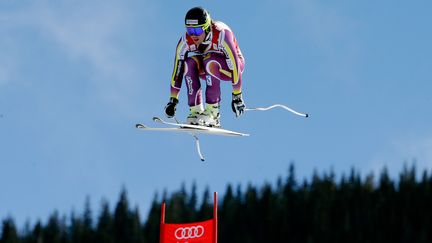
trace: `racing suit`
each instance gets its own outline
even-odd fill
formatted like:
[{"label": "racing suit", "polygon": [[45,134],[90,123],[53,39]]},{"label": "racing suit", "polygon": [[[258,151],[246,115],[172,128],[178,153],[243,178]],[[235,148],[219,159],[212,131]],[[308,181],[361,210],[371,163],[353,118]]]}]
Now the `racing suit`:
[{"label": "racing suit", "polygon": [[172,98],[178,98],[182,85],[183,77],[187,87],[188,105],[193,106],[200,105],[202,101],[201,79],[206,84],[205,95],[205,103],[210,104],[220,103],[221,97],[220,81],[231,81],[234,95],[240,94],[242,90],[242,75],[245,65],[245,61],[232,30],[225,24],[219,21],[212,21],[211,28],[204,41],[198,46],[195,45],[191,37],[186,33],[180,39],[177,45],[173,72],[171,80],[170,94]]}]

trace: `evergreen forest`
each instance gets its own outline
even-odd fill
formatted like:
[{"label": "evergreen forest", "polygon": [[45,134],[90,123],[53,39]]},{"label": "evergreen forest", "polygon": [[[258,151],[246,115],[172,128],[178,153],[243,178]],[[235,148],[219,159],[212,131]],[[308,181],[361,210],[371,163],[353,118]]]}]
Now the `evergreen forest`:
[{"label": "evergreen forest", "polygon": [[[346,175],[335,176],[333,172],[319,173],[315,171],[311,177],[302,181],[296,179],[294,166],[290,164],[285,177],[279,176],[274,182],[261,185],[227,185],[224,194],[219,193],[218,210],[219,243],[313,243],[317,242],[330,243],[404,242],[409,243],[419,242],[432,243],[432,174],[425,170],[418,175],[414,166],[405,166],[396,178],[390,178],[388,171],[384,168],[377,177],[373,174],[362,176],[354,168]],[[189,191],[183,184],[177,192],[156,194],[151,202],[151,207],[146,218],[141,218],[138,207],[131,207],[126,189],[122,189],[117,203],[112,208],[106,200],[101,203],[101,208],[93,211],[87,198],[83,212],[78,214],[73,213],[69,216],[64,216],[55,211],[45,221],[39,221],[32,225],[17,226],[12,216],[1,220],[0,243],[159,243],[159,230],[161,207],[162,202],[166,202],[166,223],[182,223],[206,220],[212,218],[213,208],[213,193],[206,187],[202,195],[197,195],[197,187],[194,183]]]}]

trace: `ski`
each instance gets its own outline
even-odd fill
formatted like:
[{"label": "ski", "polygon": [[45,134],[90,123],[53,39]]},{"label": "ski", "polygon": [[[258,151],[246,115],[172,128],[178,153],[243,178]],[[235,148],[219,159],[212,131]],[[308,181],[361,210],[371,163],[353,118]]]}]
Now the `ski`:
[{"label": "ski", "polygon": [[[194,134],[207,134],[211,135],[230,136],[249,136],[249,134],[246,134],[219,128],[203,127],[200,126],[194,127],[183,126],[179,127],[150,127],[145,125],[141,123],[137,123],[139,124],[136,124],[136,128],[145,131],[167,132],[191,133]],[[182,124],[180,125],[184,125],[186,124]]]},{"label": "ski", "polygon": [[142,123],[138,123],[137,125],[136,123],[136,128],[140,129],[141,130],[149,131],[166,132],[187,132],[187,133],[196,131],[196,129],[191,128],[187,128],[169,127],[150,127],[143,124]]},{"label": "ski", "polygon": [[[176,127],[175,129],[165,130],[167,128],[155,128],[158,129],[154,131],[169,131],[174,132],[172,131],[179,132],[190,132],[200,134],[200,133],[205,134],[215,135],[228,136],[249,136],[249,134],[247,134],[230,130],[215,127],[211,127],[196,125],[169,122],[162,119],[158,117],[153,117],[153,121],[162,124]],[[162,129],[164,130],[159,130]]]},{"label": "ski", "polygon": [[225,136],[249,136],[249,134],[242,133],[225,129],[212,127],[201,126],[197,125],[183,124],[178,122],[176,123],[166,121],[158,117],[153,117],[153,121],[159,123],[173,127],[150,127],[145,125],[141,123],[136,124],[135,127],[143,131],[169,132],[187,133],[195,139],[195,143],[199,157],[200,157],[201,161],[205,161],[205,159],[201,152],[200,143],[199,139],[197,135],[202,134],[214,135]]}]

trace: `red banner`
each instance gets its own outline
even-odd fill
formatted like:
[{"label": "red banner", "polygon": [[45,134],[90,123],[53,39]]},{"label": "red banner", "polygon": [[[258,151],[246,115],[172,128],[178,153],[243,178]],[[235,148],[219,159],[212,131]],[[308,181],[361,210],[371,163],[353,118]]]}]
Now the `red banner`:
[{"label": "red banner", "polygon": [[217,192],[214,193],[213,219],[208,220],[199,222],[176,224],[165,223],[165,202],[161,206],[161,212],[160,235],[160,243],[217,243],[217,227],[218,223],[217,216]]},{"label": "red banner", "polygon": [[213,219],[208,221],[190,223],[186,224],[161,224],[161,235],[162,239],[161,243],[214,243],[214,224]]}]

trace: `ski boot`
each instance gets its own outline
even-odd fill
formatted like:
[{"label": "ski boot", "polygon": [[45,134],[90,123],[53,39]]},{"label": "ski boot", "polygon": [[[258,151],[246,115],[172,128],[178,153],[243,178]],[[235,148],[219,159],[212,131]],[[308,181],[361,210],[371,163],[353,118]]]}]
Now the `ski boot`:
[{"label": "ski boot", "polygon": [[187,124],[194,125],[201,125],[199,122],[199,117],[203,112],[204,111],[203,106],[202,104],[198,104],[200,105],[192,106],[190,108],[190,113],[187,118],[186,121]]},{"label": "ski boot", "polygon": [[206,104],[206,108],[202,114],[198,116],[198,121],[199,125],[211,127],[220,127],[220,122],[219,103],[214,103],[216,104]]}]

